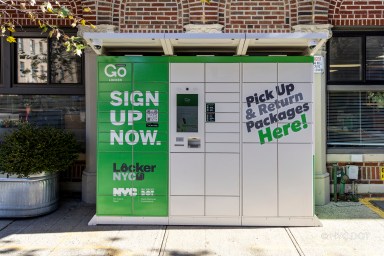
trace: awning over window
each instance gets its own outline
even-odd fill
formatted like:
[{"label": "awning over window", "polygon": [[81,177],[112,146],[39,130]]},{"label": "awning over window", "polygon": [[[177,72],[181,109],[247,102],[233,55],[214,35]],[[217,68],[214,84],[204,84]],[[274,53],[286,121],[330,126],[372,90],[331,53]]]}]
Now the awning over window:
[{"label": "awning over window", "polygon": [[85,32],[83,36],[97,54],[112,55],[148,55],[152,54],[161,55],[314,55],[319,48],[325,43],[329,34],[325,32],[311,33],[296,32],[292,33],[95,33]]}]

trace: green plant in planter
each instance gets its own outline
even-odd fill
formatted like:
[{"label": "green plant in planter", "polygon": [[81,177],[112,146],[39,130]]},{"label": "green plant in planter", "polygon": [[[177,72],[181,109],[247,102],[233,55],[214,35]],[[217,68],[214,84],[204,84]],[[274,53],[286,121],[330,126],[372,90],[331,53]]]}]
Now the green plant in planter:
[{"label": "green plant in planter", "polygon": [[16,175],[21,178],[36,174],[45,173],[53,173],[66,170],[78,157],[79,145],[73,134],[67,131],[50,127],[37,127],[27,123],[21,125],[13,132],[4,136],[0,145],[0,172],[10,175]]}]

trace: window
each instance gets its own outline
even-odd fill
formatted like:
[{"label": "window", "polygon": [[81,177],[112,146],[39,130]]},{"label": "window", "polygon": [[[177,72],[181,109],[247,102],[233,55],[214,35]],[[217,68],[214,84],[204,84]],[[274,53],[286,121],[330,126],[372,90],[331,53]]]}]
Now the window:
[{"label": "window", "polygon": [[31,39],[27,39],[30,41],[30,55],[34,56],[36,54],[35,51],[35,40]]},{"label": "window", "polygon": [[328,43],[328,61],[329,65],[328,70],[328,84],[335,85],[349,85],[354,84],[358,85],[369,84],[383,84],[384,78],[384,33],[378,34],[368,32],[352,33],[342,33],[335,31],[333,36]]},{"label": "window", "polygon": [[[65,47],[57,40],[49,40],[46,38],[17,38],[18,46],[16,55],[17,57],[17,63],[16,84],[24,84],[28,83],[37,84],[72,84],[74,85],[82,83],[82,58],[74,55],[66,51]],[[23,47],[29,41],[30,43],[30,52]],[[36,53],[34,45],[39,44],[39,51]],[[25,69],[21,69],[21,62],[24,62]]]},{"label": "window", "polygon": [[85,148],[85,100],[83,95],[0,95],[0,128],[13,128],[18,126],[22,122],[27,121],[38,126],[48,126],[70,130],[75,134],[79,142],[81,142],[83,149]]},{"label": "window", "polygon": [[382,81],[384,81],[384,36],[367,36],[366,39],[366,76],[367,80]]},{"label": "window", "polygon": [[328,146],[331,147],[373,147],[384,146],[384,92],[372,91],[367,92],[328,92],[328,113],[327,128]]},{"label": "window", "polygon": [[25,63],[23,61],[20,61],[19,65],[20,63],[20,67],[19,74],[20,72],[20,77],[25,77]]},{"label": "window", "polygon": [[[17,61],[17,83],[47,83],[46,77],[38,71],[38,67],[41,65],[47,66],[47,53],[43,53],[35,54],[35,41],[38,41],[39,44],[47,44],[47,39],[36,39],[34,40],[22,38],[18,38]],[[30,41],[31,50],[28,54],[28,50],[23,47],[26,41]]]},{"label": "window", "polygon": [[362,41],[360,37],[336,37],[330,40],[330,48],[329,50],[330,54],[329,81],[358,81],[362,80],[362,53],[361,51]]},{"label": "window", "polygon": [[362,153],[372,150],[384,149],[384,34],[369,32],[343,32],[335,31],[333,36],[328,43],[328,59],[327,88],[328,92],[327,113],[327,139],[328,151],[336,153],[341,153],[358,152]]},{"label": "window", "polygon": [[[65,51],[65,47],[54,39],[47,38],[35,29],[24,28],[22,33],[17,31],[14,35],[17,40],[17,44],[3,43],[6,39],[2,38],[2,52],[2,78],[0,86],[0,134],[7,130],[17,126],[19,122],[26,121],[42,126],[47,125],[70,130],[74,132],[85,151],[85,91],[83,77],[83,59]],[[72,35],[70,30],[68,35]]]},{"label": "window", "polygon": [[[39,52],[40,54],[46,52],[46,44],[44,44],[41,40],[39,43]],[[20,41],[22,41],[21,39]]]},{"label": "window", "polygon": [[23,46],[24,41],[23,40],[19,40],[17,41],[18,45],[19,50],[20,49],[24,49],[24,44]]},{"label": "window", "polygon": [[52,42],[50,50],[50,61],[51,65],[50,70],[51,78],[51,82],[56,84],[63,83],[67,84],[69,83],[76,84],[82,81],[81,73],[82,75],[82,60],[79,56],[75,56],[72,52],[67,52],[64,46],[56,40]]}]

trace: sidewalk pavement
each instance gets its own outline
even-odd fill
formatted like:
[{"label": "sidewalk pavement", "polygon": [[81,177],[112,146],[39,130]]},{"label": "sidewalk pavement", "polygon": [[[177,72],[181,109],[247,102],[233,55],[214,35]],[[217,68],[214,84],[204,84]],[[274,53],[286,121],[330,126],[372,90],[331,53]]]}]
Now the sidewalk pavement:
[{"label": "sidewalk pavement", "polygon": [[240,256],[253,255],[304,255],[339,256],[346,255],[350,256],[355,255],[380,256],[384,255],[384,220],[378,215],[361,203],[331,203],[326,206],[316,208],[316,212],[324,227],[297,227],[293,228],[275,227],[210,227],[172,226],[115,226],[111,225],[91,226],[86,225],[95,213],[95,206],[86,204],[76,199],[65,199],[54,213],[44,216],[26,219],[0,219],[0,255],[15,255],[32,256],[55,255],[112,255],[116,256],[127,255],[201,256],[220,255]]}]

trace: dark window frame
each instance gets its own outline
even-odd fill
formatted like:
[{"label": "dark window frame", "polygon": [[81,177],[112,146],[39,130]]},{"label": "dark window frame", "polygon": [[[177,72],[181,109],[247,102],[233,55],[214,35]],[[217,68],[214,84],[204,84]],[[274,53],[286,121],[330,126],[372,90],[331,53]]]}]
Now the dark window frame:
[{"label": "dark window frame", "polygon": [[[57,84],[49,83],[16,83],[17,61],[17,44],[15,43],[10,44],[3,38],[1,38],[1,59],[2,61],[0,70],[1,74],[0,89],[0,94],[22,94],[31,95],[35,94],[46,95],[85,95],[85,59],[83,54],[81,64],[81,82],[76,84],[70,83]],[[36,28],[23,28],[13,34],[13,36],[17,38],[49,38],[47,33],[43,34]],[[65,33],[69,35],[76,35],[76,31],[72,29],[68,29],[64,28]],[[48,42],[48,59],[50,56],[51,39]],[[48,70],[50,64],[48,62]]]},{"label": "dark window frame", "polygon": [[[348,81],[334,81],[330,80],[330,70],[329,66],[330,62],[330,54],[327,54],[327,70],[326,74],[327,82],[327,86],[334,85],[341,85],[360,86],[364,90],[364,85],[384,85],[384,80],[366,80],[366,62],[367,64],[366,55],[366,38],[369,36],[384,36],[384,31],[365,31],[367,32],[359,31],[355,32],[351,31],[333,31],[333,37],[358,37],[362,39],[361,49],[362,59],[361,66],[362,64],[362,80]],[[328,40],[327,45],[327,52],[329,53],[330,46],[330,42]]]},{"label": "dark window frame", "polygon": [[[329,52],[330,46],[330,41],[327,42],[327,70],[326,75],[327,87],[327,105],[328,103],[328,92],[356,92],[379,91],[384,91],[384,80],[366,80],[366,62],[367,64],[366,55],[366,38],[370,36],[384,36],[384,31],[339,31],[335,30],[337,31],[333,31],[333,37],[358,37],[362,38],[361,52],[362,54],[362,80],[356,81],[330,81],[330,56]],[[381,154],[384,153],[384,147],[380,146],[354,147],[341,147],[337,148],[329,147],[327,143],[327,153],[334,154],[364,154],[377,153]],[[327,108],[327,120],[328,118],[328,106]]]},{"label": "dark window frame", "polygon": [[9,43],[6,41],[4,37],[3,36],[0,40],[0,61],[1,59],[0,68],[0,90],[9,86],[9,83],[11,74],[10,65],[10,61],[4,61],[7,60],[11,60],[11,55],[9,47]]}]

